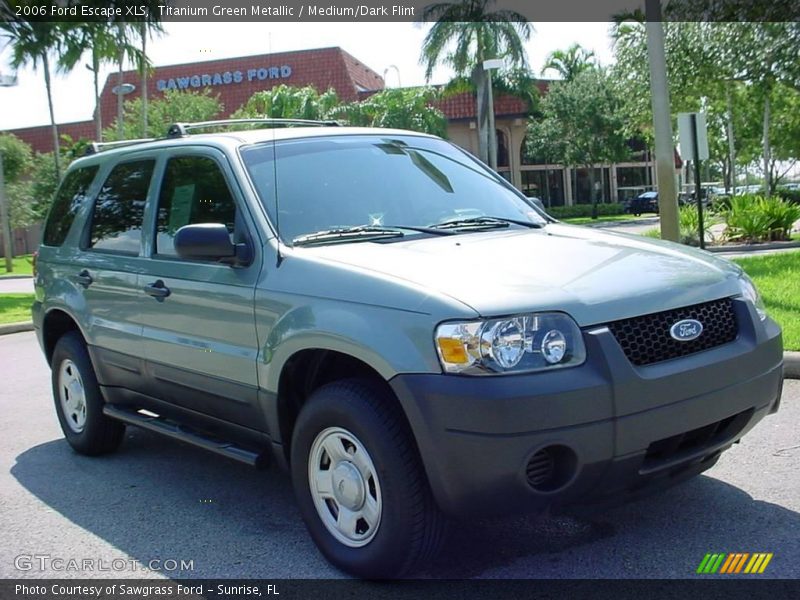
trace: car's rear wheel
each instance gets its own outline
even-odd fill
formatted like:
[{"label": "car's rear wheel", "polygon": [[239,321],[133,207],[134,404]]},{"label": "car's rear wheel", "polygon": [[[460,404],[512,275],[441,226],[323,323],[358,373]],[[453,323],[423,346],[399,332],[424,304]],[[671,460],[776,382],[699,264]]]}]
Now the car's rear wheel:
[{"label": "car's rear wheel", "polygon": [[89,455],[99,455],[109,453],[117,449],[123,438],[125,429],[124,424],[106,417],[102,412],[104,402],[88,352],[82,339],[76,332],[69,332],[60,338],[55,347],[51,360],[53,393],[57,415],[63,432],[69,444],[79,453]]},{"label": "car's rear wheel", "polygon": [[436,553],[443,537],[444,519],[434,502],[408,425],[395,399],[380,386],[365,381],[349,380],[325,385],[313,393],[299,415],[292,441],[291,461],[292,479],[304,520],[315,543],[330,562],[348,573],[366,578],[384,578],[400,576],[413,570]]}]

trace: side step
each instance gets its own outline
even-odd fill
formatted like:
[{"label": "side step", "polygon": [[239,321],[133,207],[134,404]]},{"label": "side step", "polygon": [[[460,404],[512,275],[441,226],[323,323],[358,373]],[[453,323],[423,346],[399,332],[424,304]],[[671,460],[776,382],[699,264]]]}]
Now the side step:
[{"label": "side step", "polygon": [[130,409],[126,410],[112,405],[106,404],[103,409],[104,415],[131,425],[137,426],[169,437],[202,448],[260,469],[265,468],[269,463],[269,453],[257,453],[240,447],[232,443],[210,437],[174,422],[158,416],[150,416]]}]

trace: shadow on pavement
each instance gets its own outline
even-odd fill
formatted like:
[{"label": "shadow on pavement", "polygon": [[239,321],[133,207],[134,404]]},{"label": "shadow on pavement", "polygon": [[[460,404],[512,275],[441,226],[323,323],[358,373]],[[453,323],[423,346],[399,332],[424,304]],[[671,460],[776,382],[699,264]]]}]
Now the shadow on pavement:
[{"label": "shadow on pavement", "polygon": [[[341,576],[316,551],[296,508],[289,478],[278,470],[262,472],[147,432],[129,428],[122,450],[113,456],[92,459],[74,454],[63,439],[33,447],[19,455],[10,473],[33,495],[72,522],[143,563],[156,558],[194,559],[194,571],[170,574],[176,577],[324,578]],[[796,544],[800,530],[800,514],[754,499],[737,487],[703,475],[668,492],[591,517],[526,517],[457,523],[443,552],[420,577],[464,578],[477,576],[546,578],[615,577],[692,577],[705,552],[777,552],[768,574],[797,577]],[[778,550],[782,544],[794,545],[795,558]]]}]

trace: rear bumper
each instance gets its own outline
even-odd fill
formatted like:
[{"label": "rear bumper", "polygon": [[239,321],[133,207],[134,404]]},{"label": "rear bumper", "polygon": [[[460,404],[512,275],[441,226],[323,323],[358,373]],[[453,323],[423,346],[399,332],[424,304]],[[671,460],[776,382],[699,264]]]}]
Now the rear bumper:
[{"label": "rear bumper", "polygon": [[[423,374],[397,376],[390,381],[412,426],[435,498],[444,511],[455,516],[503,514],[619,500],[673,484],[713,466],[719,454],[751,429],[758,421],[778,407],[782,385],[782,342],[779,327],[770,320],[760,323],[747,303],[736,301],[735,306],[740,326],[739,336],[734,342],[692,355],[646,367],[635,367],[628,361],[612,334],[604,327],[586,331],[587,362],[580,367],[547,373],[510,376],[474,377]],[[551,482],[536,480],[542,448],[553,462]]]}]

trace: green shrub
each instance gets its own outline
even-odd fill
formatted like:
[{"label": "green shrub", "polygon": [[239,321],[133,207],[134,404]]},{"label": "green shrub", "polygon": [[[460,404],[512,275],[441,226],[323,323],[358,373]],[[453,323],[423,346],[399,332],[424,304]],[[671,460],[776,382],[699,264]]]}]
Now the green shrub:
[{"label": "green shrub", "polygon": [[[692,206],[684,206],[679,209],[679,227],[680,243],[693,246],[699,246],[699,242],[698,229],[699,219],[696,207]],[[659,228],[654,228],[645,231],[642,235],[649,238],[660,239],[661,235]],[[712,221],[708,214],[704,220],[704,231],[708,234]]]},{"label": "green shrub", "polygon": [[776,190],[776,196],[795,204],[800,204],[800,189],[787,189],[779,186]]},{"label": "green shrub", "polygon": [[[699,217],[697,207],[693,205],[681,206],[679,212],[679,226],[680,242],[687,245],[699,246]],[[703,225],[705,239],[708,239],[710,227],[712,223],[711,215],[705,213]]]},{"label": "green shrub", "polygon": [[744,195],[731,198],[729,209],[723,214],[726,225],[726,234],[729,239],[750,242],[789,240],[794,222],[800,219],[800,205],[795,204],[777,197],[769,198],[751,195]]},{"label": "green shrub", "polygon": [[641,234],[645,237],[656,239],[661,239],[661,235],[660,228],[653,228],[645,231],[645,232]]},{"label": "green shrub", "polygon": [[[592,204],[577,204],[579,205],[553,207],[545,210],[552,216],[557,219],[561,219],[581,217],[591,217],[592,213]],[[622,204],[618,203],[597,203],[597,212],[598,216],[612,216],[624,214],[624,208]]]}]

